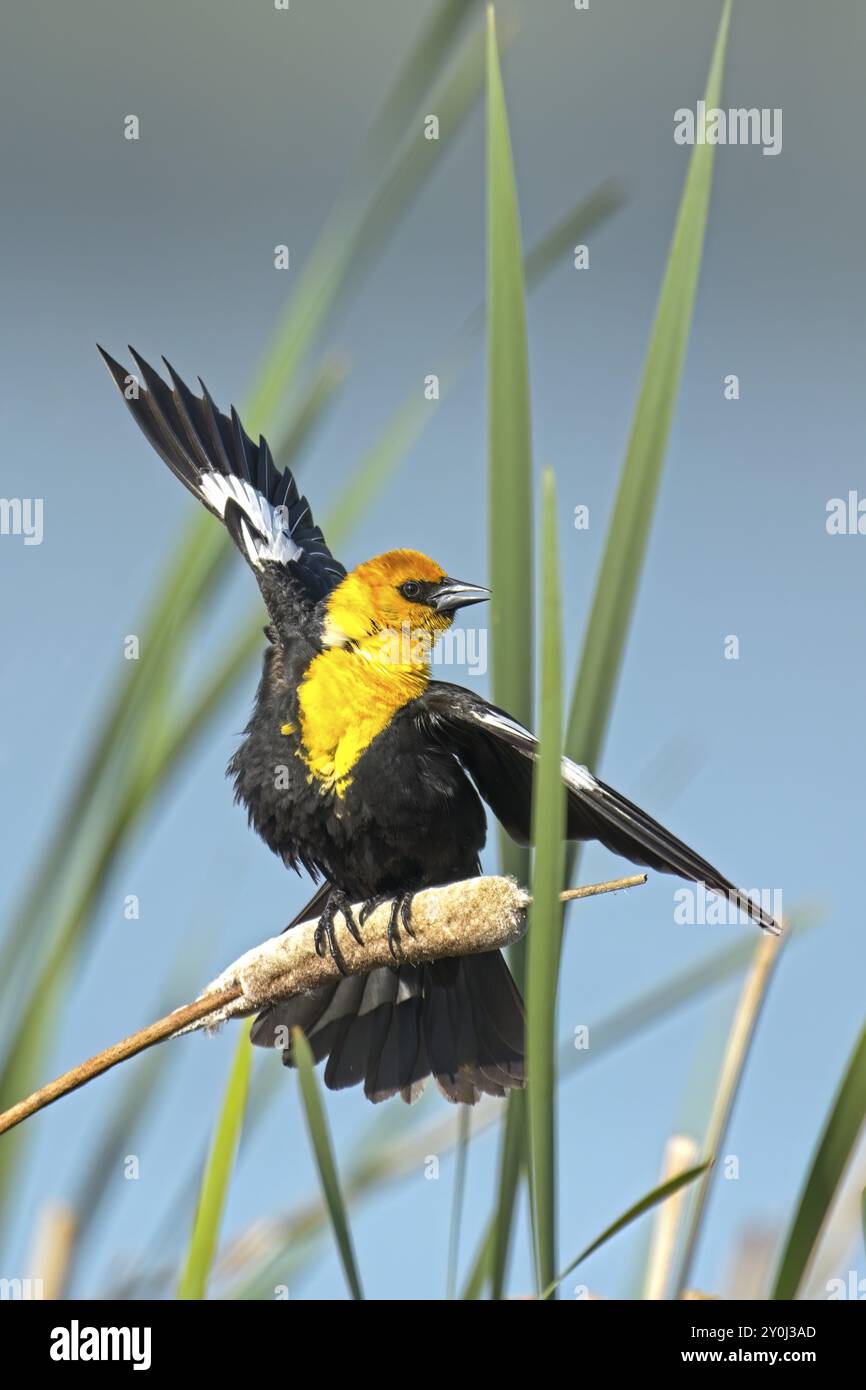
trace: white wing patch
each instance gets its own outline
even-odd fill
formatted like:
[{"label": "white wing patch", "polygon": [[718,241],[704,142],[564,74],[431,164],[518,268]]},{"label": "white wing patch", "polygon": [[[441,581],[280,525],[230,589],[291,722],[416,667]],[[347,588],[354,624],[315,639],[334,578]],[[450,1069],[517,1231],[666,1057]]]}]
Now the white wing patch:
[{"label": "white wing patch", "polygon": [[[511,742],[519,744],[526,754],[534,759],[538,757],[538,740],[518,722],[503,714],[490,710],[473,710],[473,716],[482,724],[508,735]],[[599,785],[587,768],[563,757],[561,761],[562,777],[566,785],[574,791],[600,793]]]},{"label": "white wing patch", "polygon": [[293,540],[287,522],[286,508],[275,507],[245,479],[213,471],[201,475],[200,487],[203,498],[223,520],[228,501],[236,502],[248,520],[255,535],[242,523],[243,540],[251,564],[259,569],[264,561],[284,563],[301,558],[302,550]]},{"label": "white wing patch", "polygon": [[562,775],[564,783],[573,790],[580,792],[590,792],[600,795],[602,791],[593,775],[585,766],[576,764],[564,756],[561,761]]}]

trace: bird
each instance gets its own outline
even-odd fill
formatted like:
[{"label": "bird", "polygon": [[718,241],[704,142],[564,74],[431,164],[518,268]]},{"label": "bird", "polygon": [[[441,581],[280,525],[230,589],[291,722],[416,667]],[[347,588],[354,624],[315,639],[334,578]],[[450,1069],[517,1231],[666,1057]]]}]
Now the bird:
[{"label": "bird", "polygon": [[[416,891],[480,875],[488,809],[516,842],[530,844],[533,772],[539,750],[535,736],[517,720],[469,689],[431,677],[431,650],[461,609],[489,599],[487,587],[453,578],[438,563],[416,550],[399,547],[347,569],[333,556],[289,468],[279,470],[263,436],[253,443],[234,408],[222,414],[200,378],[201,396],[195,395],[163,357],[167,380],[131,347],[134,371],[98,348],[138,427],[181,483],[221,522],[257,580],[268,618],[262,669],[251,717],[227,770],[254,830],[287,867],[308,873],[318,889],[287,929],[314,918],[316,950],[331,954],[341,973],[338,980],[263,1010],[251,1027],[253,1044],[281,1048],[283,1063],[293,1067],[292,1028],[301,1027],[332,1091],[360,1084],[373,1103],[398,1095],[411,1104],[432,1076],[447,1101],[474,1105],[484,1094],[502,1097],[525,1083],[524,1014],[520,993],[499,950],[412,966],[400,958],[402,934],[411,934],[411,902]],[[568,840],[594,840],[637,864],[702,884],[744,910],[765,930],[779,931],[770,914],[664,827],[584,766],[562,758]],[[370,910],[388,900],[391,965],[345,977],[337,929],[338,917],[359,942]]]}]

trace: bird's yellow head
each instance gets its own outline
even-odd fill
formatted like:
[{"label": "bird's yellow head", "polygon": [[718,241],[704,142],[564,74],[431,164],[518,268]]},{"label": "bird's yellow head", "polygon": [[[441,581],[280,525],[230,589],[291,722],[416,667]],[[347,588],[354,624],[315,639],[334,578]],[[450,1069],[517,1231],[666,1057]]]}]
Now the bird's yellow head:
[{"label": "bird's yellow head", "polygon": [[397,665],[404,664],[407,641],[417,650],[419,660],[425,660],[436,636],[448,629],[458,608],[487,600],[489,589],[450,578],[436,562],[419,552],[403,549],[388,552],[359,565],[344,578],[331,594],[327,604],[323,635],[324,645],[331,647],[355,648],[366,654],[386,659],[390,645],[396,643],[403,656],[397,658]]},{"label": "bird's yellow head", "polygon": [[322,790],[342,798],[351,784],[356,762],[399,710],[422,693],[429,681],[431,648],[436,637],[450,627],[456,608],[488,599],[489,590],[450,578],[438,564],[415,550],[391,551],[358,566],[342,580],[326,600],[321,639],[323,650],[313,657],[298,688],[299,722],[282,724],[281,733],[298,739],[296,754],[307,763],[311,782],[317,782]]}]

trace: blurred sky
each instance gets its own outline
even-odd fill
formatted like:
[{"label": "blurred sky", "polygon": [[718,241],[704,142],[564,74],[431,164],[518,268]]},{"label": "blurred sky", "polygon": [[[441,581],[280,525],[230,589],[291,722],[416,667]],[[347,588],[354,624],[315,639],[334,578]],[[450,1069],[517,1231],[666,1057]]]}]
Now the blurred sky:
[{"label": "blurred sky", "polygon": [[[866,489],[863,465],[863,13],[853,0],[767,0],[734,8],[723,104],[783,108],[783,153],[770,159],[753,147],[720,148],[694,328],[640,595],[601,771],[746,886],[782,886],[785,904],[818,903],[823,925],[786,954],[762,1019],[726,1149],[740,1158],[740,1180],[717,1182],[693,1280],[707,1290],[721,1286],[740,1232],[784,1223],[862,1019],[866,945],[861,914],[864,634],[862,582],[866,537],[826,535],[827,499]],[[123,675],[122,646],[194,507],[128,420],[93,345],[167,356],[190,381],[201,373],[218,402],[241,404],[270,330],[404,54],[432,7],[420,0],[292,0],[290,12],[220,0],[48,1],[7,13],[0,85],[6,330],[0,342],[4,443],[0,494],[44,498],[44,544],[0,537],[4,651],[0,680],[0,754],[4,812],[2,906],[9,917],[111,685]],[[701,96],[720,8],[716,0],[596,0],[581,14],[566,0],[513,0],[498,7],[503,27],[517,22],[504,73],[526,244],[605,178],[620,180],[628,201],[591,239],[591,268],[578,274],[567,257],[529,303],[535,458],[557,469],[569,678],[578,654],[689,150],[673,144],[673,112]],[[253,670],[115,874],[46,1063],[52,1075],[138,1025],[162,1005],[179,958],[195,962],[188,988],[285,923],[309,892],[247,829],[222,774],[250,708]],[[480,107],[453,148],[426,147],[432,175],[409,216],[322,343],[345,351],[352,375],[306,462],[302,483],[319,515],[334,503],[354,463],[407,394],[421,387],[484,286],[484,149]],[[569,1257],[655,1182],[666,1137],[679,1126],[701,1132],[736,991],[728,984],[561,1087],[561,1256]],[[484,367],[481,345],[471,368],[441,405],[382,502],[358,524],[342,558],[349,564],[394,545],[418,546],[467,579],[486,576]],[[136,1138],[141,1178],[117,1183],[78,1269],[76,1292],[99,1293],[152,1242],[168,1200],[195,1165],[221,1098],[233,1037],[175,1042],[165,1101]],[[751,929],[673,924],[674,880],[656,877],[641,891],[585,905],[570,918],[559,1013],[563,1039]],[[453,1164],[433,1183],[419,1171],[357,1212],[361,1272],[370,1295],[438,1297],[443,1289]],[[139,1060],[29,1123],[31,1147],[3,1275],[21,1274],[40,1203],[72,1193],[87,1154]],[[312,1194],[315,1185],[292,1077],[243,1155],[226,1214],[227,1234]],[[631,1294],[647,1230],[634,1228],[586,1265],[585,1282],[608,1296]],[[496,1146],[490,1135],[471,1150],[463,1253],[468,1255],[492,1203]],[[342,1162],[347,1163],[376,1112],[353,1091],[328,1099]],[[343,1297],[342,1278],[330,1247],[293,1296]],[[237,564],[226,616],[248,614],[257,598],[248,574]],[[581,863],[587,881],[619,871],[620,862],[595,849]],[[274,270],[273,246],[289,244],[293,270]],[[526,1242],[520,1245],[514,1283],[530,1284]],[[723,399],[723,377],[739,374],[740,401]],[[140,116],[141,140],[123,140],[126,114]],[[588,532],[570,524],[577,503],[591,508]],[[141,897],[140,921],[123,919],[128,893]],[[740,660],[723,659],[725,635],[740,637]],[[186,1233],[182,1223],[162,1249],[172,1259]]]}]

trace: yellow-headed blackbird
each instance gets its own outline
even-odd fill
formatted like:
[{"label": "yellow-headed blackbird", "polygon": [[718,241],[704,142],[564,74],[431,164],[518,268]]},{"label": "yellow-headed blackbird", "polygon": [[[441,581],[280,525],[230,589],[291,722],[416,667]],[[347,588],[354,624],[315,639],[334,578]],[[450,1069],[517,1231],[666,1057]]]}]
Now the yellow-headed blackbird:
[{"label": "yellow-headed blackbird", "polygon": [[[522,1001],[499,951],[438,962],[422,968],[399,963],[400,930],[411,931],[412,892],[476,875],[487,830],[482,799],[517,842],[528,843],[536,740],[516,720],[470,691],[430,678],[430,642],[451,625],[456,609],[487,599],[487,589],[451,578],[432,560],[413,550],[398,548],[347,571],[331,554],[289,470],[278,472],[265,439],[252,443],[235,412],[221,414],[204,386],[198,398],[166,364],[170,386],[136,353],[138,377],[102,353],[139,427],[181,482],[220,519],[256,576],[269,616],[264,664],[252,717],[228,769],[254,828],[288,866],[305,868],[322,886],[296,922],[320,913],[316,945],[341,961],[333,924],[338,912],[359,937],[349,906],[394,898],[390,934],[395,966],[344,979],[264,1012],[255,1022],[252,1041],[270,1047],[296,1024],[304,1029],[317,1060],[328,1058],[324,1081],[334,1090],[360,1083],[374,1102],[396,1094],[412,1101],[430,1074],[451,1101],[474,1103],[482,1092],[500,1096],[524,1080]],[[700,882],[745,909],[769,931],[776,924],[699,855],[585,768],[563,759],[569,839],[595,839],[636,863]],[[291,1046],[283,1048],[283,1061],[292,1066]]]}]

